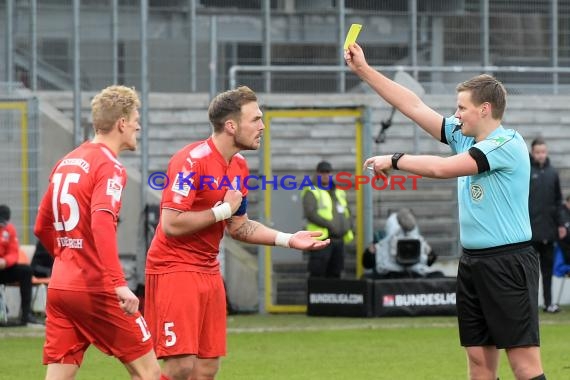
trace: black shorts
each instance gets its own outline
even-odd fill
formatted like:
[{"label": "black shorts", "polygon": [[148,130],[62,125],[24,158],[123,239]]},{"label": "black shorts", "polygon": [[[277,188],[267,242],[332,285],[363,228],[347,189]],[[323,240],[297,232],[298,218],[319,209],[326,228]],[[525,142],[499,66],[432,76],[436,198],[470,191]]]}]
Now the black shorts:
[{"label": "black shorts", "polygon": [[460,340],[462,346],[495,346],[500,349],[527,346],[540,346],[538,311],[538,294],[539,264],[538,255],[529,243],[519,243],[487,249],[477,250],[464,249],[459,264],[456,295]]}]

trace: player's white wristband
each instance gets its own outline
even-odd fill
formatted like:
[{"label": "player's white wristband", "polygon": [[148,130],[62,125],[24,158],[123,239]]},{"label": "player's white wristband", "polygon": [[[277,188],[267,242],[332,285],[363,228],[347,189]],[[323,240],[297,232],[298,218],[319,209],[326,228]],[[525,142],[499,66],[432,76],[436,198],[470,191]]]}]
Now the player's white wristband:
[{"label": "player's white wristband", "polygon": [[228,219],[232,216],[231,207],[229,203],[225,202],[221,204],[212,208],[212,210],[214,214],[216,222],[217,222]]},{"label": "player's white wristband", "polygon": [[294,234],[285,233],[281,232],[277,232],[277,234],[275,238],[275,246],[278,246],[286,248],[290,248],[289,242],[293,235]]}]

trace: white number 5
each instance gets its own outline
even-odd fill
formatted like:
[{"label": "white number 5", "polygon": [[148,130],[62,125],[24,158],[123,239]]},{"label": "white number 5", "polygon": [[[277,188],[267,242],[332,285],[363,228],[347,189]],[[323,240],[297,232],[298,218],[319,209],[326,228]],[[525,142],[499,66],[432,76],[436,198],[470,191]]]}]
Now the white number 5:
[{"label": "white number 5", "polygon": [[[54,217],[54,227],[56,231],[63,231],[61,230],[69,231],[73,230],[79,222],[80,215],[79,214],[79,206],[75,197],[69,193],[69,189],[70,183],[78,183],[81,175],[77,173],[69,173],[66,175],[60,193],[60,188],[62,177],[62,173],[55,173],[52,178],[53,187],[52,206]],[[66,204],[69,208],[69,218],[63,222],[59,220],[59,204]]]},{"label": "white number 5", "polygon": [[176,343],[177,339],[176,335],[172,329],[174,326],[174,322],[165,322],[164,325],[164,332],[166,337],[165,344],[168,347],[174,346]]}]

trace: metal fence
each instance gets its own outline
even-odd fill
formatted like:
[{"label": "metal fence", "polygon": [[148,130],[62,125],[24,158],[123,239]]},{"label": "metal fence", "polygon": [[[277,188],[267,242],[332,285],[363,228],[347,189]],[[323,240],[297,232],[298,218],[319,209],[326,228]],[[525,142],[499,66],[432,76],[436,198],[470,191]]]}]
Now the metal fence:
[{"label": "metal fence", "polygon": [[31,244],[36,241],[33,237],[33,226],[36,214],[39,190],[37,181],[38,175],[39,140],[38,121],[38,106],[37,99],[29,96],[22,96],[21,89],[15,88],[9,85],[0,83],[0,149],[2,156],[0,163],[0,178],[2,178],[2,187],[0,191],[0,204],[7,204],[11,210],[11,219],[20,235],[20,243],[25,244]]},{"label": "metal fence", "polygon": [[[377,66],[403,65],[417,67],[413,73],[428,89],[441,90],[436,84],[456,82],[457,75],[430,71],[429,67],[464,66],[478,67],[513,66],[544,68],[549,70],[497,72],[500,79],[517,87],[520,93],[570,92],[570,74],[558,70],[570,64],[570,0],[218,0],[0,0],[0,17],[3,21],[0,80],[21,82],[33,90],[97,90],[111,83],[123,83],[142,88],[146,79],[150,90],[160,92],[214,92],[229,87],[229,71],[234,66],[344,66],[341,48],[345,33],[351,23],[360,23],[364,25],[360,38],[371,64]],[[357,78],[340,70],[336,72],[254,72],[240,73],[238,80],[261,92],[348,92],[360,83]]]}]

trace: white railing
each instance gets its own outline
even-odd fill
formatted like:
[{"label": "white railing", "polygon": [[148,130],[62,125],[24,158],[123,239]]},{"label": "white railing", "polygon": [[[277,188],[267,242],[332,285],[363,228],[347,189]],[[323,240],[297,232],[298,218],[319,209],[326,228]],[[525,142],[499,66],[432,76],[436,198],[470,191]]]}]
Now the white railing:
[{"label": "white railing", "polygon": [[[541,73],[547,75],[552,75],[552,81],[548,83],[536,84],[528,85],[529,88],[538,86],[542,89],[550,89],[552,94],[558,94],[562,87],[567,88],[558,82],[558,74],[570,74],[570,67],[527,66],[463,66],[459,65],[447,66],[418,66],[397,65],[393,66],[374,66],[375,69],[382,72],[394,72],[403,71],[411,73],[417,79],[420,72],[433,73]],[[351,72],[347,66],[325,65],[293,65],[289,66],[271,65],[253,65],[249,66],[235,65],[228,70],[230,88],[235,88],[237,85],[237,77],[239,72],[270,73],[342,73]]]}]

